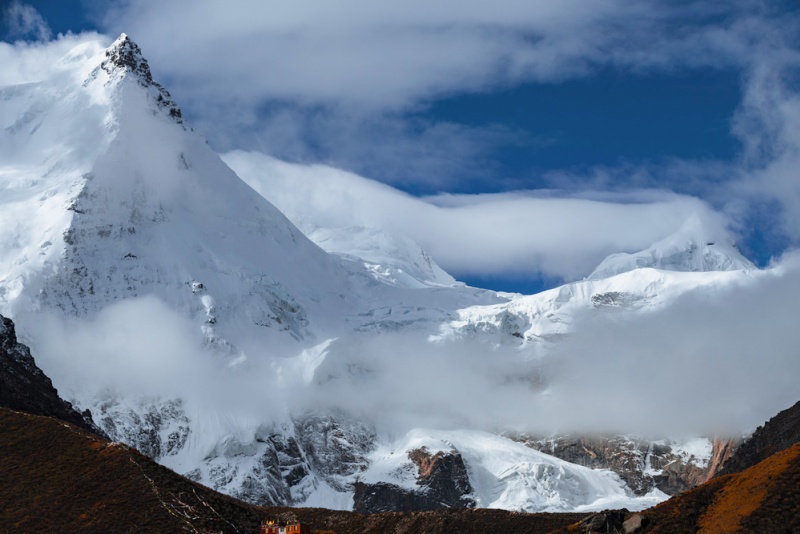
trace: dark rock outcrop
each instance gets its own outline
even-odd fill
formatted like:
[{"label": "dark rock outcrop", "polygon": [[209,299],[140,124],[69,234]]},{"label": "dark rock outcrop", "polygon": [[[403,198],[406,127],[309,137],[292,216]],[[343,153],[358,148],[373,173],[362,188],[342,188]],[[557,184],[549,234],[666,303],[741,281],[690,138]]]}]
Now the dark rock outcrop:
[{"label": "dark rock outcrop", "polygon": [[754,433],[741,444],[724,464],[720,474],[727,474],[740,472],[760,462],[773,454],[789,448],[796,443],[800,442],[800,401],[791,407],[782,411],[772,418],[762,426],[758,427]]},{"label": "dark rock outcrop", "polygon": [[354,510],[363,513],[371,513],[396,511],[427,511],[454,508],[474,508],[475,502],[470,496],[472,489],[463,459],[457,451],[430,453],[425,447],[408,452],[408,457],[415,465],[418,471],[417,480],[418,489],[410,489],[387,483],[368,484],[361,482],[356,483],[354,489]]},{"label": "dark rock outcrop", "polygon": [[153,88],[155,92],[155,102],[177,123],[183,125],[184,121],[181,110],[171,96],[167,89],[153,79],[147,60],[143,56],[139,46],[123,33],[106,52],[106,59],[101,63],[100,68],[113,75],[115,71],[128,72],[132,73],[141,87]]},{"label": "dark rock outcrop", "polygon": [[68,402],[59,397],[57,390],[53,387],[52,382],[37,365],[27,346],[18,342],[14,324],[11,319],[0,316],[0,406],[7,408],[32,414],[55,417],[95,433],[99,432],[87,410],[81,414]]},{"label": "dark rock outcrop", "polygon": [[646,521],[641,514],[632,514],[626,509],[620,510],[608,510],[590,515],[578,523],[576,530],[588,533],[601,533],[606,534],[610,533],[623,534],[627,534],[635,532],[642,528],[646,523]]},{"label": "dark rock outcrop", "polygon": [[375,431],[373,427],[341,411],[312,411],[294,420],[297,443],[305,453],[315,473],[336,489],[341,491],[345,489],[345,477],[365,470],[369,464],[367,454],[372,451],[375,445]]}]

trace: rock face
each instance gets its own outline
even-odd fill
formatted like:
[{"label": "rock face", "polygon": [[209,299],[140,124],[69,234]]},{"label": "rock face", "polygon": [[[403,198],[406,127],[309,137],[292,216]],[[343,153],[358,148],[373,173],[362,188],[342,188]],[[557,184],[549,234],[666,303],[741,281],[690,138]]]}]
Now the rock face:
[{"label": "rock face", "polygon": [[[98,68],[104,70],[112,77],[121,72],[131,72],[142,87],[154,89],[157,94],[156,101],[178,125],[184,123],[181,111],[171,96],[167,89],[153,79],[147,60],[143,57],[139,46],[123,33],[106,52],[106,60],[102,62]],[[91,76],[97,76],[95,71]]]},{"label": "rock face", "polygon": [[732,444],[730,440],[718,439],[712,440],[700,439],[689,442],[678,442],[666,440],[650,441],[620,436],[602,437],[561,436],[553,438],[523,438],[523,442],[528,446],[570,462],[595,469],[607,468],[617,473],[635,494],[642,495],[657,489],[669,495],[679,494],[706,481],[718,471],[721,465],[720,459],[729,453]]},{"label": "rock face", "polygon": [[93,432],[98,432],[92,420],[91,414],[87,411],[82,414],[77,412],[70,403],[60,398],[50,379],[38,367],[28,347],[17,342],[15,326],[12,320],[0,315],[0,406],[37,415],[49,416],[57,418]]},{"label": "rock face", "polygon": [[800,441],[800,401],[791,407],[779,413],[763,425],[757,428],[755,432],[738,447],[732,455],[724,464],[720,474],[727,474],[740,472],[758,463],[771,455],[786,449]]},{"label": "rock face", "polygon": [[391,511],[426,511],[453,508],[473,508],[476,502],[469,496],[473,491],[463,459],[457,451],[431,453],[424,447],[409,452],[408,457],[418,469],[417,482],[419,489],[411,489],[388,483],[367,484],[362,482],[355,483],[354,511],[365,513],[373,513]]}]

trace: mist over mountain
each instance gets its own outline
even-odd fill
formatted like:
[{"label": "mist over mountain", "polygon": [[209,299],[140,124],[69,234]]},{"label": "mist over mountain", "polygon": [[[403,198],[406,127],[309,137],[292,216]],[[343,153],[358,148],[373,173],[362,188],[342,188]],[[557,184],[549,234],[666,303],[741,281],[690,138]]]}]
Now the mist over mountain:
[{"label": "mist over mountain", "polygon": [[[469,483],[457,498],[462,505],[532,511],[580,511],[621,506],[641,509],[667,497],[659,490],[636,496],[616,473],[579,467],[513,440],[519,433],[613,432],[674,441],[695,436],[709,443],[714,433],[743,434],[800,396],[795,378],[800,370],[795,352],[800,335],[791,321],[800,284],[800,261],[792,253],[765,269],[758,269],[734,247],[728,232],[700,201],[672,199],[685,219],[677,231],[635,252],[610,255],[587,277],[535,295],[502,293],[458,284],[425,249],[420,226],[419,213],[435,212],[449,233],[468,244],[471,232],[494,232],[481,223],[481,211],[462,199],[408,200],[407,227],[396,213],[378,218],[373,200],[400,194],[352,175],[338,175],[332,191],[352,198],[344,204],[303,196],[332,171],[284,164],[279,177],[258,155],[227,154],[224,162],[189,125],[167,89],[155,81],[140,48],[124,33],[108,47],[95,40],[76,45],[35,82],[0,87],[0,313],[11,316],[61,393],[80,410],[90,409],[101,430],[197,482],[253,503],[353,508],[356,485],[390,485],[393,499],[412,501],[425,491],[419,457],[458,457]],[[707,467],[711,449],[702,445],[685,459]],[[548,231],[525,227],[524,233],[547,236]],[[293,194],[292,176],[306,179]]]}]

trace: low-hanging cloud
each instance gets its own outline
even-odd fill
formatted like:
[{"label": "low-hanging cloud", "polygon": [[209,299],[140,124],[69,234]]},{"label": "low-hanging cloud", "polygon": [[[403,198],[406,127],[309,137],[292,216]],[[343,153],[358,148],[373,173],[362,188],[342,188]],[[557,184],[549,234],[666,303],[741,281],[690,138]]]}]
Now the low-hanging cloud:
[{"label": "low-hanging cloud", "polygon": [[698,216],[716,239],[728,238],[724,218],[697,199],[657,190],[632,191],[616,194],[611,193],[564,195],[556,191],[473,195],[443,195],[421,198],[411,196],[384,184],[327,166],[289,164],[259,153],[236,151],[224,155],[224,159],[243,179],[274,204],[311,237],[316,229],[345,229],[351,226],[374,227],[407,236],[419,243],[443,268],[457,275],[532,275],[541,273],[554,278],[576,279],[588,275],[607,254],[622,251],[638,251],[678,230],[692,215]]},{"label": "low-hanging cloud", "polygon": [[800,257],[795,253],[785,258],[773,270],[760,273],[751,280],[713,291],[697,291],[686,294],[665,309],[635,317],[586,315],[575,322],[576,333],[559,346],[556,356],[559,369],[554,372],[553,409],[564,413],[563,428],[613,428],[656,434],[717,432],[727,434],[750,431],[777,412],[790,406],[800,398],[800,359],[798,355],[800,336],[795,320],[800,288]]},{"label": "low-hanging cloud", "polygon": [[56,313],[21,314],[14,318],[24,329],[38,364],[53,380],[62,395],[66,398],[90,405],[98,395],[127,398],[182,399],[190,412],[209,411],[267,421],[279,417],[286,409],[281,400],[284,384],[269,371],[277,354],[260,354],[260,358],[234,363],[229,355],[220,354],[206,344],[199,327],[154,296],[146,296],[111,304],[92,317],[65,317]]},{"label": "low-hanging cloud", "polygon": [[575,431],[619,432],[655,436],[744,434],[800,397],[798,348],[800,340],[794,313],[800,292],[800,256],[792,255],[773,268],[735,284],[690,292],[667,308],[641,314],[589,312],[575,321],[575,331],[545,357],[532,357],[513,344],[500,345],[472,338],[431,342],[424,333],[411,331],[349,337],[327,341],[307,354],[273,354],[268,347],[248,355],[245,367],[229,365],[229,360],[202,345],[199,328],[151,296],[114,304],[92,319],[41,318],[26,322],[36,341],[34,348],[37,360],[69,397],[87,398],[110,390],[132,397],[182,398],[190,414],[233,421],[230,431],[263,425],[311,410],[344,410],[374,423],[383,432],[398,434],[415,427],[472,428],[500,431],[516,430],[546,434]]}]

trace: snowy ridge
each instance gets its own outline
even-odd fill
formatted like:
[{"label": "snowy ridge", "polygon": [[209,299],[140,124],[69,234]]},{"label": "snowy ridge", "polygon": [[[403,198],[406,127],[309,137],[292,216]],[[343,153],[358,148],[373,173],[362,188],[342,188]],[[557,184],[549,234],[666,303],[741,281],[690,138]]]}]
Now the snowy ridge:
[{"label": "snowy ridge", "polygon": [[410,288],[453,286],[457,284],[454,278],[439,267],[421,247],[410,239],[402,236],[388,234],[380,229],[361,226],[350,226],[341,228],[319,228],[301,227],[307,236],[326,251],[336,254],[348,261],[358,263],[360,269],[366,268],[378,281],[389,285]]},{"label": "snowy ridge", "polygon": [[[420,246],[408,237],[379,227],[375,222],[375,213],[381,211],[380,202],[366,202],[359,191],[353,192],[348,185],[354,179],[380,197],[389,186],[369,182],[362,178],[337,169],[323,166],[292,165],[261,154],[235,151],[223,155],[223,159],[234,169],[241,178],[263,196],[280,207],[287,216],[313,241],[325,250],[364,265],[377,281],[401,287],[452,286],[457,282],[437,264]],[[315,186],[319,178],[337,187],[337,202],[352,208],[352,218],[343,218],[327,210],[331,200]],[[297,197],[305,199],[303,203],[298,205],[295,198],[284,194],[287,189],[302,193]]]},{"label": "snowy ridge", "polygon": [[499,343],[512,343],[525,347],[532,343],[536,346],[541,346],[541,342],[555,342],[572,332],[575,317],[583,312],[598,313],[641,313],[662,308],[684,293],[711,288],[746,283],[758,275],[759,271],[681,272],[641,268],[622,273],[605,279],[579,281],[537,294],[528,296],[519,295],[507,302],[486,306],[476,306],[459,310],[458,319],[442,326],[439,333],[432,338],[438,340],[469,336],[487,337]]},{"label": "snowy ridge", "polygon": [[586,279],[597,280],[609,277],[638,268],[651,268],[664,270],[694,272],[752,270],[756,267],[740,253],[728,240],[727,236],[715,236],[703,227],[698,217],[694,216],[688,220],[678,232],[642,251],[633,254],[619,253],[607,257]]}]

